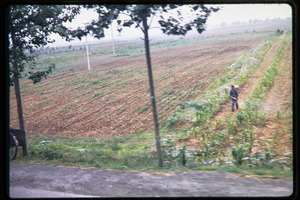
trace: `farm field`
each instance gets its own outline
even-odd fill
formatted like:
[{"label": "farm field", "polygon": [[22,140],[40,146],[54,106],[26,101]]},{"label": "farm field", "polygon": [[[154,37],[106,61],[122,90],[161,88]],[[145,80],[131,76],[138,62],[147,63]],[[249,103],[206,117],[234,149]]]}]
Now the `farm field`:
[{"label": "farm field", "polygon": [[[197,38],[179,41],[169,44],[160,43],[153,46],[151,53],[153,68],[155,90],[161,128],[161,136],[164,158],[164,169],[158,169],[156,157],[152,115],[145,57],[139,45],[129,47],[125,45],[118,46],[120,52],[112,56],[107,49],[103,56],[99,56],[96,48],[91,50],[95,54],[90,58],[99,64],[94,64],[91,71],[87,71],[84,60],[79,56],[70,62],[79,64],[75,70],[70,69],[70,64],[64,69],[65,62],[57,63],[57,71],[47,79],[35,85],[25,80],[21,85],[26,129],[28,135],[30,160],[25,162],[39,162],[82,167],[147,170],[184,170],[188,169],[225,171],[269,176],[275,178],[292,175],[292,143],[293,139],[292,120],[292,40],[290,31],[285,31],[281,34],[274,32],[232,35],[209,38]],[[239,103],[240,109],[231,113],[231,103],[228,99],[229,87],[233,84],[238,85],[240,94]],[[11,98],[11,127],[18,126],[15,99]],[[69,53],[65,52],[61,54],[53,55],[53,59]],[[45,55],[41,60],[49,59],[49,55]],[[10,96],[14,98],[14,92],[12,88]],[[134,47],[139,51],[133,51]]]},{"label": "farm field", "polygon": [[[24,81],[21,86],[26,130],[30,134],[42,134],[92,137],[115,136],[130,135],[153,129],[151,104],[149,98],[147,70],[144,53],[135,53],[134,55],[120,56],[105,55],[101,56],[91,56],[91,61],[97,62],[97,66],[93,66],[91,72],[84,68],[56,73],[40,83],[35,85],[28,81]],[[152,51],[152,61],[158,110],[160,121],[164,121],[170,114],[174,112],[179,103],[186,102],[196,97],[204,91],[210,83],[227,72],[226,66],[230,65],[236,58],[265,41],[271,35],[264,33],[252,35],[248,34],[215,38],[201,39],[180,43],[173,46],[165,45]],[[14,98],[11,98],[11,127],[17,126],[16,104]],[[72,61],[75,63],[86,62],[85,60],[80,59]],[[58,63],[58,70],[63,70],[63,66]],[[14,91],[11,89],[11,96],[14,97]],[[63,54],[68,60],[68,53]]]},{"label": "farm field", "polygon": [[291,167],[292,149],[292,89],[291,38],[281,35],[269,48],[257,69],[254,72],[246,81],[239,86],[239,109],[234,112],[231,111],[231,102],[227,101],[222,102],[218,105],[210,104],[207,109],[210,110],[210,106],[216,106],[217,108],[211,117],[202,120],[206,113],[202,112],[196,114],[196,121],[192,122],[191,128],[185,130],[187,133],[182,135],[182,140],[177,142],[178,148],[186,148],[191,152],[196,153],[199,158],[200,162],[206,163],[210,162],[215,163],[218,157],[218,164],[231,163],[232,161],[237,165],[242,165],[244,162],[253,167],[253,165],[263,167],[277,166],[282,168]]}]

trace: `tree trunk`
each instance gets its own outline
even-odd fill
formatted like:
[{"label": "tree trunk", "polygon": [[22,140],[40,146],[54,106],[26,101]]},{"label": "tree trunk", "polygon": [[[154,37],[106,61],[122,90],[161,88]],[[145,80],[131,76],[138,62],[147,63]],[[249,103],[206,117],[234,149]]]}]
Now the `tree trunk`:
[{"label": "tree trunk", "polygon": [[16,98],[19,122],[20,129],[25,132],[25,136],[24,145],[22,147],[23,157],[28,157],[27,141],[26,136],[24,121],[22,107],[21,97],[19,85],[19,80],[18,75],[14,74],[14,85]]},{"label": "tree trunk", "polygon": [[16,52],[16,46],[15,35],[13,31],[11,31],[11,36],[13,47],[13,56],[12,56],[14,60],[12,63],[13,63],[13,70],[15,94],[17,103],[18,116],[20,129],[25,132],[25,139],[24,144],[22,149],[23,153],[23,157],[28,157],[27,141],[26,136],[24,120],[23,115],[22,105],[20,89],[19,82],[19,77],[18,64],[16,60],[17,55]]},{"label": "tree trunk", "polygon": [[149,28],[147,24],[147,17],[144,17],[143,19],[144,37],[146,56],[148,72],[149,83],[150,89],[151,98],[153,114],[154,124],[155,128],[156,142],[156,146],[158,158],[158,162],[160,168],[161,167],[163,166],[163,161],[161,147],[160,133],[159,128],[159,124],[157,114],[156,104],[155,97],[153,79],[152,70],[150,54],[149,40],[148,31]]}]

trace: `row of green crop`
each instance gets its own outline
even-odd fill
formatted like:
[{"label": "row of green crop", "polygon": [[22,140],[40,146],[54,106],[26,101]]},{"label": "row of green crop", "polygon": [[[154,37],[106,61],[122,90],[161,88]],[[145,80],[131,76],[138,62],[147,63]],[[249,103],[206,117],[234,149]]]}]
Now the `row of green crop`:
[{"label": "row of green crop", "polygon": [[[206,165],[231,165],[233,164],[238,166],[243,165],[250,167],[257,167],[286,169],[290,169],[291,163],[286,162],[288,158],[291,158],[292,154],[291,152],[282,153],[281,155],[276,155],[272,153],[273,151],[271,144],[262,151],[260,150],[253,153],[253,147],[255,145],[255,135],[253,127],[263,125],[267,118],[267,115],[258,111],[258,107],[265,94],[272,85],[280,62],[284,53],[285,48],[287,45],[287,35],[278,50],[270,67],[265,73],[263,78],[256,87],[254,91],[240,113],[238,113],[236,118],[228,117],[224,120],[217,120],[214,125],[210,121],[214,111],[218,109],[220,98],[216,98],[200,109],[196,114],[195,120],[193,122],[193,127],[188,128],[181,134],[182,146],[178,151],[171,145],[167,150],[167,157],[170,163],[175,162],[175,158],[184,164],[188,162],[195,162],[195,159],[199,164]],[[192,136],[197,140],[202,148],[197,150],[189,151],[186,150],[186,140]]]}]

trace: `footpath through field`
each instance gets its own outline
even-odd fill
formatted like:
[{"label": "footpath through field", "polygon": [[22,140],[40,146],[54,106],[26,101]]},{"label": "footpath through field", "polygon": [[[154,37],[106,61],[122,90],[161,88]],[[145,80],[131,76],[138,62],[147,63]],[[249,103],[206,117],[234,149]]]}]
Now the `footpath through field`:
[{"label": "footpath through field", "polygon": [[[239,86],[239,110],[243,107],[245,102],[253,92],[255,88],[261,79],[263,78],[264,74],[268,69],[270,67],[274,57],[279,47],[283,40],[284,36],[284,34],[282,34],[278,39],[278,40],[274,42],[268,51],[265,55],[261,63],[254,73],[246,80],[246,82]],[[221,104],[219,109],[215,114],[212,121],[214,122],[219,119],[225,119],[227,115],[235,118],[238,112],[232,112],[231,109],[231,101],[228,100]]]},{"label": "footpath through field", "polygon": [[229,197],[246,196],[279,197],[291,195],[293,190],[293,182],[289,179],[279,179],[275,180],[265,179],[239,177],[238,175],[226,173],[194,171],[180,172],[157,173],[143,172],[132,172],[116,170],[85,169],[65,167],[59,167],[31,164],[19,164],[12,162],[10,165],[10,197],[15,198],[70,197],[150,197],[179,196],[183,197],[190,196],[210,197],[217,196]]}]

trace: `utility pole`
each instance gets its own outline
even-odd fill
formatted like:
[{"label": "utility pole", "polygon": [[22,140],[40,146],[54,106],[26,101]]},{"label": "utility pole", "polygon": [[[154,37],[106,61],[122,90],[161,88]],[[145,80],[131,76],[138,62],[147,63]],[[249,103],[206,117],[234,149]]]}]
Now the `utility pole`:
[{"label": "utility pole", "polygon": [[[89,53],[89,49],[87,41],[87,39],[88,33],[86,36],[86,47],[87,59],[88,69],[90,72],[90,66]],[[85,23],[86,28],[87,27],[87,23]]]},{"label": "utility pole", "polygon": [[113,26],[111,23],[111,30],[112,42],[113,56],[115,53],[115,48],[114,43],[113,30]]},{"label": "utility pole", "polygon": [[89,50],[88,47],[89,49],[87,41],[87,35],[86,37],[86,46],[87,60],[88,66],[88,70],[90,70],[90,65],[89,54]]}]

